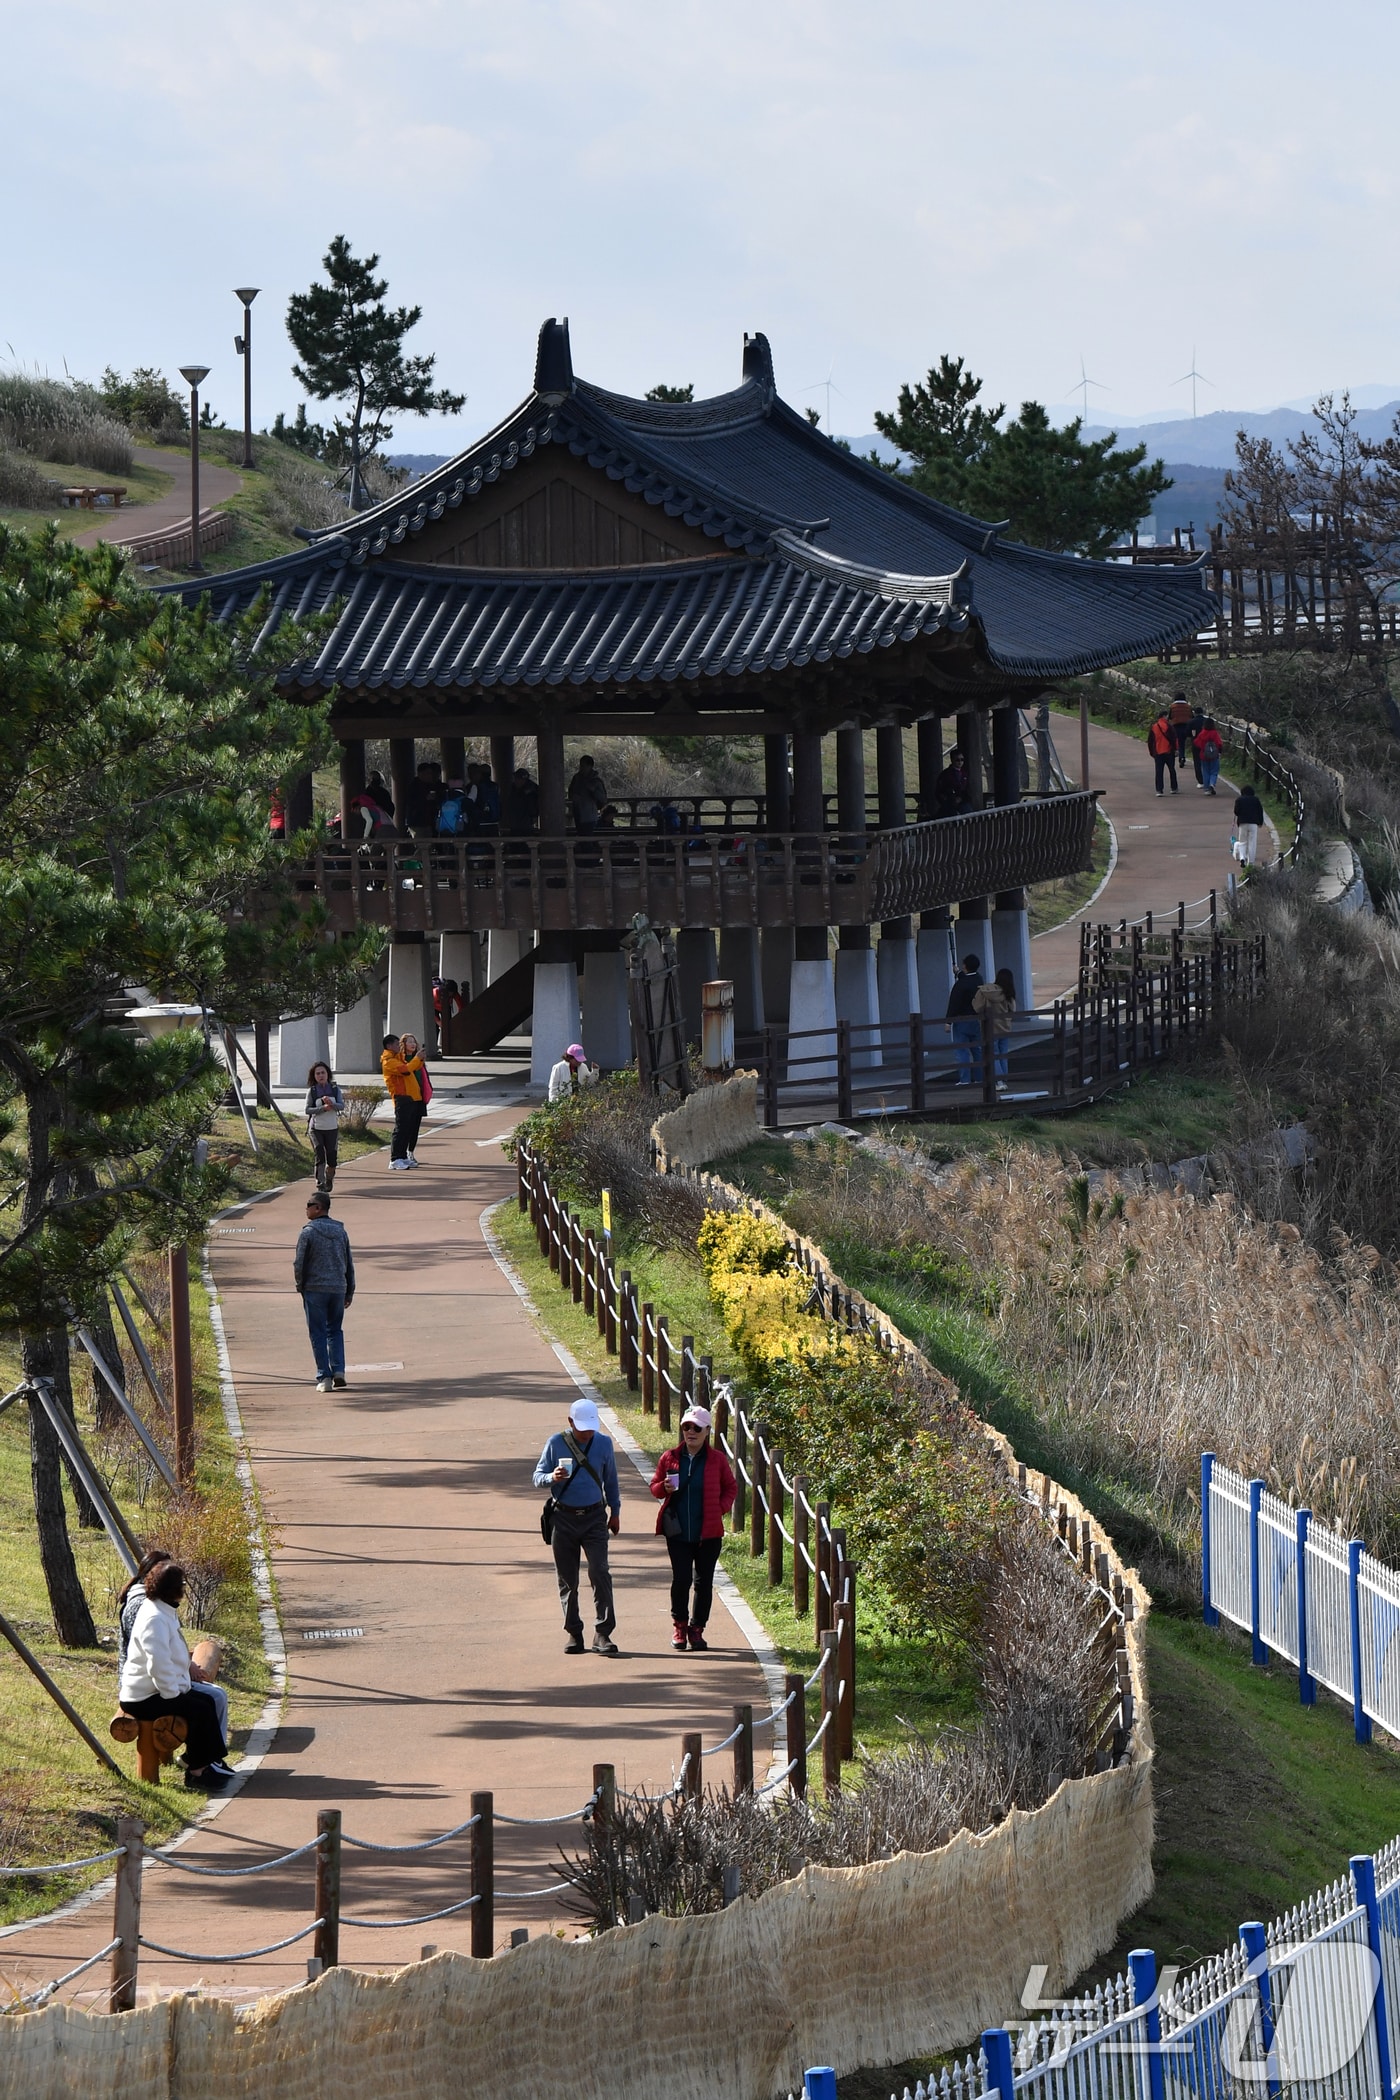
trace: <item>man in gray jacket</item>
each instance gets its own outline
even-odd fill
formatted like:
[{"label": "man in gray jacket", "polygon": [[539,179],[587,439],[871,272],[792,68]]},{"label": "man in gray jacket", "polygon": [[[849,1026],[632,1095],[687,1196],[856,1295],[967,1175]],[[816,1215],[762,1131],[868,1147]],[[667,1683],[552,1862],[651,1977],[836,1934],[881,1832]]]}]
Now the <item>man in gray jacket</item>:
[{"label": "man in gray jacket", "polygon": [[318,1191],[306,1200],[307,1222],[300,1232],[294,1256],[294,1281],[303,1303],[317,1368],[316,1390],[323,1392],[346,1388],[343,1316],[354,1297],[355,1277],[352,1252],[345,1227],[330,1217],[330,1195]]}]

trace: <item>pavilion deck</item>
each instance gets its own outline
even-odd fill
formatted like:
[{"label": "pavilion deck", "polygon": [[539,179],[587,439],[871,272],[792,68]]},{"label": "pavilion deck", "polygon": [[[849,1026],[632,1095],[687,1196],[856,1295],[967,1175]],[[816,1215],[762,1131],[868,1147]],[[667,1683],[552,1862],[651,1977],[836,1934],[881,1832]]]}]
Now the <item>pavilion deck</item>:
[{"label": "pavilion deck", "polygon": [[975,897],[1071,875],[1089,866],[1097,795],[1091,792],[1037,798],[898,829],[812,835],[713,830],[677,835],[641,831],[603,832],[589,836],[378,840],[320,852],[298,881],[302,899],[322,902],[334,930],[375,923],[397,933],[504,930],[576,931],[626,928],[639,913],[655,924],[682,927],[809,927],[874,924]]}]

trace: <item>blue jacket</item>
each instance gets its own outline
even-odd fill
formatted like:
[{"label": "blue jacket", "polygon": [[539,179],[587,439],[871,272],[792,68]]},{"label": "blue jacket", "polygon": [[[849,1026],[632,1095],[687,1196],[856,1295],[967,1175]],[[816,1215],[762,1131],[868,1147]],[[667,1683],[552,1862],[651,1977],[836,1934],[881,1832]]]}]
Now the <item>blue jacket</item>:
[{"label": "blue jacket", "polygon": [[[589,1464],[603,1485],[602,1499],[593,1479],[574,1457],[564,1433],[557,1433],[547,1442],[533,1477],[535,1487],[550,1487],[556,1501],[571,1508],[586,1508],[604,1499],[613,1515],[620,1515],[620,1494],[613,1443],[600,1431],[595,1432],[585,1454]],[[555,1487],[551,1479],[554,1468],[565,1458],[574,1458],[573,1471],[567,1483]]]}]

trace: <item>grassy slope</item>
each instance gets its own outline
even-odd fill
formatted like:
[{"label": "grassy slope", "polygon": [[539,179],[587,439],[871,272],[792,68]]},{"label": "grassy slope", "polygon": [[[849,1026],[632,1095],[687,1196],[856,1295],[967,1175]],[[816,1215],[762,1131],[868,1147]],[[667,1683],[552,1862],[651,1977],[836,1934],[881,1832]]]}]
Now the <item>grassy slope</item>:
[{"label": "grassy slope", "polygon": [[[1259,1671],[1249,1664],[1247,1646],[1227,1630],[1209,1631],[1191,1618],[1170,1616],[1159,1607],[1150,1627],[1150,1685],[1157,1745],[1157,1890],[1094,1973],[1109,1974],[1132,1946],[1153,1945],[1163,1960],[1186,1961],[1224,1945],[1247,1917],[1271,1918],[1344,1869],[1347,1857],[1400,1832],[1400,1759],[1390,1745],[1355,1746],[1349,1714],[1323,1693],[1313,1710],[1298,1706],[1295,1677],[1282,1667]],[[928,1291],[882,1264],[877,1250],[841,1250],[847,1280],[866,1291],[960,1388],[972,1406],[1007,1434],[1026,1462],[1047,1468],[1086,1500],[1129,1559],[1153,1514],[1124,1483],[1076,1474],[1066,1466],[975,1308]],[[800,1175],[809,1148],[764,1142],[723,1164],[726,1177],[775,1202]]]},{"label": "grassy slope", "polygon": [[[908,1741],[904,1720],[921,1729],[969,1716],[966,1685],[954,1674],[931,1673],[928,1650],[906,1643],[882,1639],[868,1625],[857,1638],[857,1737],[873,1753]],[[662,1434],[655,1415],[645,1415],[598,1338],[595,1324],[559,1287],[539,1253],[527,1218],[521,1218],[513,1203],[496,1212],[496,1230],[529,1286],[550,1332],[565,1343],[644,1450],[657,1455],[675,1437]],[[668,1314],[671,1335],[693,1332],[699,1354],[712,1353],[719,1374],[732,1369],[731,1353],[698,1268],[678,1256],[640,1253],[625,1260],[641,1296]],[[769,1589],[766,1560],[750,1558],[747,1537],[727,1537],[722,1562],[759,1618],[788,1668],[809,1677],[817,1660],[810,1615],[799,1621],[792,1610],[791,1589]],[[815,1726],[815,1693],[810,1711]]]},{"label": "grassy slope", "polygon": [[[118,475],[110,475],[72,464],[38,459],[34,463],[40,472],[63,486],[124,486],[127,492],[121,513],[148,503],[165,494],[171,484],[172,476],[145,464],[134,463],[130,470]],[[0,522],[29,530],[49,521],[50,516],[66,530],[77,532],[114,513],[62,508],[55,504],[51,509],[38,510],[0,505]]]},{"label": "grassy slope", "polygon": [[1032,937],[1056,927],[1083,909],[1099,886],[1108,870],[1110,851],[1110,834],[1107,820],[1101,811],[1093,831],[1091,867],[1075,875],[1031,886],[1027,892],[1030,932]]}]

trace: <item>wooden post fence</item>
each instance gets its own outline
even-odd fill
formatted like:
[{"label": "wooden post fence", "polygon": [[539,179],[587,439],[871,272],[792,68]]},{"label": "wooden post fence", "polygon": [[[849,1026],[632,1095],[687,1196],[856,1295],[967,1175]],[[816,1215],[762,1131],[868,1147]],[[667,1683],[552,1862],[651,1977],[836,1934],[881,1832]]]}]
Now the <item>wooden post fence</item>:
[{"label": "wooden post fence", "polygon": [[140,1914],[145,1825],[140,1818],[120,1814],[116,1820],[117,1845],[126,1849],[117,1863],[112,1936],[118,1944],[112,1949],[108,2001],[108,2012],[115,2014],[135,2009],[139,1954]]},{"label": "wooden post fence", "polygon": [[784,1697],[791,1702],[786,1709],[788,1759],[791,1765],[789,1784],[792,1793],[799,1799],[805,1798],[807,1786],[806,1753],[806,1715],[805,1684],[800,1674],[788,1673],[784,1679]]},{"label": "wooden post fence", "polygon": [[494,1951],[494,1797],[491,1791],[473,1792],[470,1798],[471,1812],[475,1819],[471,1831],[471,1884],[474,1901],[471,1913],[470,1951],[474,1958],[490,1959]]},{"label": "wooden post fence", "polygon": [[838,1639],[836,1632],[827,1630],[820,1636],[823,1662],[821,1685],[823,1721],[826,1725],[822,1736],[823,1784],[828,1796],[840,1790],[840,1757],[838,1737],[838,1700],[839,1678]]},{"label": "wooden post fence", "polygon": [[806,1557],[810,1550],[808,1510],[809,1483],[806,1475],[798,1474],[794,1476],[793,1515],[793,1605],[796,1616],[805,1617],[809,1608],[809,1570]]},{"label": "wooden post fence", "polygon": [[341,1898],[342,1838],[342,1815],[341,1810],[329,1809],[318,1812],[315,1884],[315,1914],[319,1922],[313,1940],[313,1953],[324,1969],[338,1965]]},{"label": "wooden post fence", "polygon": [[733,1787],[735,1795],[745,1792],[752,1793],[754,1785],[754,1754],[753,1711],[751,1703],[733,1707],[734,1724],[737,1731],[733,1747],[734,1770]]}]

